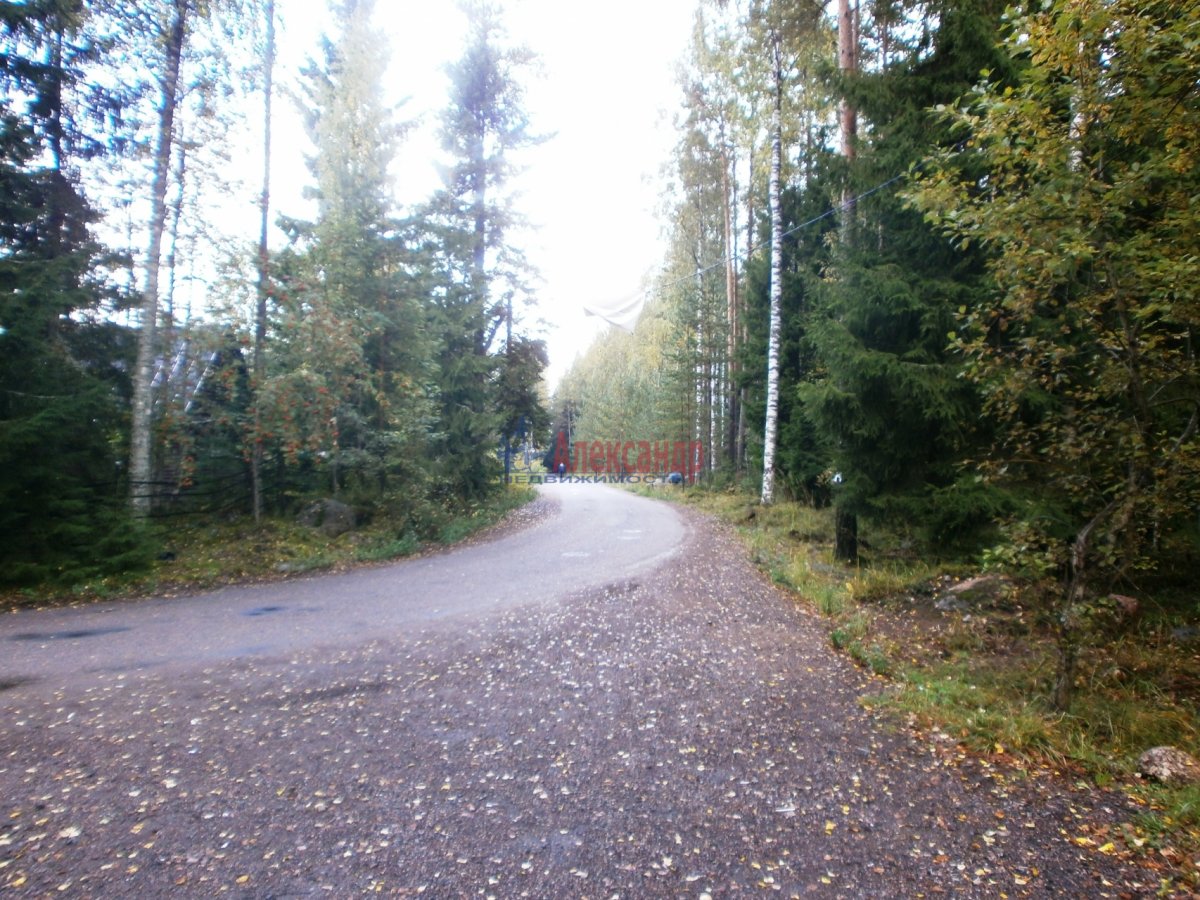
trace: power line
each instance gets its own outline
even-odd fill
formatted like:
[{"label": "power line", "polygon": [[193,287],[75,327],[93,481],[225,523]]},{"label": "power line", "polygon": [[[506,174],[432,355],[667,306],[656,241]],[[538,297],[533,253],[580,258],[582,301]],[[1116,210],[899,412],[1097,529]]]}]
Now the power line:
[{"label": "power line", "polygon": [[[584,307],[584,314],[597,317],[629,332],[633,329],[615,320],[626,320],[631,313],[640,318],[640,309],[653,290],[665,289],[690,280],[727,264],[727,260],[723,259],[706,266],[698,268],[689,274],[661,284],[652,289],[639,291],[626,300],[616,309],[600,311],[589,307]],[[824,212],[783,232],[781,237],[786,237],[850,208],[854,207],[859,202],[905,178],[906,174],[902,173],[892,177]],[[759,244],[750,247],[738,254],[734,254],[733,258],[744,261],[765,245]]]},{"label": "power line", "polygon": [[[830,209],[825,212],[782,232],[781,237],[787,237],[827,218],[855,206],[861,201],[874,194],[905,178],[907,174],[899,174]],[[666,283],[663,287],[669,287],[694,278],[726,264],[726,260],[723,259],[687,275]],[[742,254],[735,254],[734,258],[746,260],[755,252],[762,248],[766,244],[760,244],[747,248]]]}]

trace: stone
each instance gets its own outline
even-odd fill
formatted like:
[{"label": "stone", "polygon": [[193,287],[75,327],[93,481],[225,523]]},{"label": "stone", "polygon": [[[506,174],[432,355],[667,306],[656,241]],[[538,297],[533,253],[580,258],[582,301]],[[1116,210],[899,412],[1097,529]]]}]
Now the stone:
[{"label": "stone", "polygon": [[1200,637],[1200,628],[1193,626],[1179,626],[1171,630],[1171,639],[1177,643],[1186,644],[1196,642]]},{"label": "stone", "polygon": [[965,612],[968,608],[967,604],[957,597],[951,594],[946,594],[936,600],[933,607],[940,612]]},{"label": "stone", "polygon": [[336,537],[354,529],[357,524],[357,517],[354,508],[335,499],[327,498],[312,503],[302,511],[298,517],[298,522],[308,527],[316,527],[329,537]]},{"label": "stone", "polygon": [[1001,600],[1007,595],[1011,587],[1011,583],[1006,577],[995,575],[980,575],[958,583],[947,589],[947,593],[967,604],[976,605]]},{"label": "stone", "polygon": [[1151,749],[1142,754],[1138,762],[1139,770],[1143,776],[1169,786],[1180,786],[1200,782],[1200,763],[1189,754],[1176,748],[1168,746],[1160,746]]}]

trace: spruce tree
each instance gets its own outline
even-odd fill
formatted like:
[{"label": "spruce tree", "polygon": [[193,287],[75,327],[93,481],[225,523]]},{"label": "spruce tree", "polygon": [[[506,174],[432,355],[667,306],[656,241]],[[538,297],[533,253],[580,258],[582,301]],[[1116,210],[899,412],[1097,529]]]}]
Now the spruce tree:
[{"label": "spruce tree", "polygon": [[[887,185],[856,203],[853,232],[842,231],[835,263],[818,287],[820,300],[809,329],[823,375],[800,388],[806,413],[829,446],[832,467],[840,476],[838,506],[848,514],[915,524],[940,543],[987,523],[997,498],[979,492],[974,480],[959,469],[973,441],[972,426],[978,419],[978,397],[960,376],[961,361],[949,346],[957,309],[973,305],[981,290],[985,264],[979,252],[952,247],[902,202],[897,185],[886,183],[904,173],[931,148],[953,142],[948,130],[928,110],[937,103],[952,100],[969,87],[983,68],[999,71],[1003,64],[995,48],[1001,6],[988,0],[947,5],[939,11],[930,46],[889,42],[889,65],[841,81],[840,88],[870,127],[847,171],[852,195]],[[841,161],[830,160],[827,177],[838,179]]]},{"label": "spruce tree", "polygon": [[508,400],[534,396],[531,384],[519,391],[497,392],[497,383],[509,383],[531,370],[515,357],[514,323],[521,303],[529,297],[527,264],[507,237],[516,222],[507,189],[516,151],[539,140],[530,133],[518,73],[533,60],[525,49],[505,47],[497,9],[485,2],[462,3],[468,22],[467,44],[460,59],[448,67],[451,97],[442,118],[441,139],[451,161],[444,171],[445,188],[432,201],[430,212],[433,241],[441,241],[443,258],[431,264],[440,270],[442,287],[432,294],[432,325],[440,340],[438,356],[440,414],[436,452],[447,487],[460,497],[477,498],[493,490],[497,475],[494,450],[499,444],[506,460],[510,459],[513,427],[524,415],[544,416],[540,410],[507,407]]},{"label": "spruce tree", "polygon": [[309,193],[317,202],[317,217],[311,222],[284,220],[294,240],[291,250],[281,258],[276,275],[282,285],[273,372],[262,384],[262,429],[279,439],[285,457],[321,469],[333,494],[348,486],[365,502],[399,494],[411,498],[423,491],[424,442],[429,426],[427,392],[429,354],[425,324],[401,223],[394,215],[390,166],[400,131],[382,97],[388,52],[372,22],[374,0],[346,0],[335,8],[342,29],[335,40],[325,39],[322,58],[305,69],[306,124],[316,151],[309,161],[314,181]]},{"label": "spruce tree", "polygon": [[120,363],[127,367],[116,328],[92,323],[84,313],[99,311],[107,299],[101,272],[103,253],[89,231],[96,217],[81,192],[72,170],[81,160],[104,149],[79,126],[96,112],[82,101],[88,90],[76,80],[100,49],[85,33],[83,4],[62,0],[33,6],[5,4],[1,22],[5,64],[0,71],[0,333],[0,571],[2,580],[16,583],[48,578],[71,581],[146,561],[146,545],[127,519],[119,501],[117,455],[122,431]]}]

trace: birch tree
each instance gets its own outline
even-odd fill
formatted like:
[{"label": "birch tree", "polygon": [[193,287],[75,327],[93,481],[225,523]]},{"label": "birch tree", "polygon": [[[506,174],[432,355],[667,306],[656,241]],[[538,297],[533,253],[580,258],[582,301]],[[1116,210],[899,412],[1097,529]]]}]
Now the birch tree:
[{"label": "birch tree", "polygon": [[783,82],[780,37],[777,31],[771,35],[771,49],[774,93],[771,124],[771,150],[768,201],[770,216],[770,272],[768,334],[766,366],[766,404],[763,446],[763,470],[760,502],[766,506],[774,502],[775,488],[775,462],[779,405],[780,345],[783,266],[781,188],[783,158],[782,139],[782,112]]},{"label": "birch tree", "polygon": [[158,112],[153,159],[147,248],[144,260],[144,272],[131,424],[130,459],[129,471],[132,511],[141,518],[150,514],[153,489],[153,381],[158,349],[157,332],[160,301],[159,293],[163,237],[166,226],[168,188],[180,83],[181,62],[193,12],[191,0],[173,0],[165,10],[166,16],[159,38],[161,45],[161,67],[156,74],[159,89]]}]

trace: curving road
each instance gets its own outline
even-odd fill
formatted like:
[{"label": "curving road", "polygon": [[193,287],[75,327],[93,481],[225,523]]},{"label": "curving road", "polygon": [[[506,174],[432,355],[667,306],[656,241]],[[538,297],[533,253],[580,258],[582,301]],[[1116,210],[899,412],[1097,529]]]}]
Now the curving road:
[{"label": "curving road", "polygon": [[188,597],[48,610],[24,610],[0,618],[0,683],[31,689],[75,685],[151,669],[175,672],[224,660],[292,654],[307,647],[343,645],[403,635],[434,620],[458,615],[480,616],[527,602],[550,603],[567,594],[646,571],[676,552],[684,536],[684,525],[670,506],[601,485],[560,484],[542,487],[542,496],[557,505],[557,513],[529,530],[444,553],[383,566],[261,585],[239,586]]},{"label": "curving road", "polygon": [[901,897],[1132,897],[1155,893],[1159,873],[1140,871],[1100,844],[1134,809],[1121,798],[1047,777],[1019,778],[999,760],[972,757],[945,735],[929,741],[883,722],[860,702],[880,685],[830,649],[826,625],[760,576],[729,529],[698,514],[595,485],[557,485],[544,492],[558,506],[536,527],[432,557],[346,574],[234,589],[183,599],[11,615],[0,620],[0,895],[7,897],[281,897],[572,898]]}]

